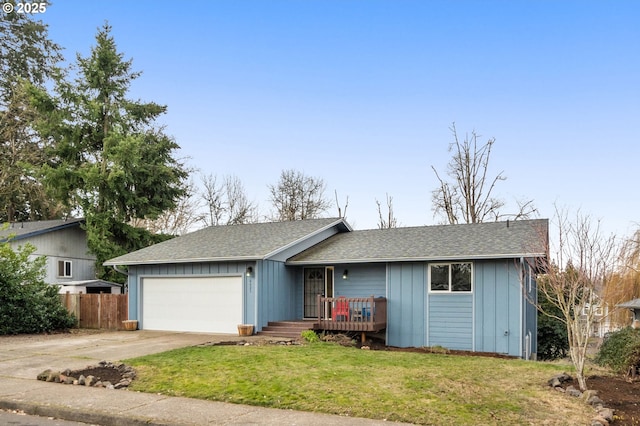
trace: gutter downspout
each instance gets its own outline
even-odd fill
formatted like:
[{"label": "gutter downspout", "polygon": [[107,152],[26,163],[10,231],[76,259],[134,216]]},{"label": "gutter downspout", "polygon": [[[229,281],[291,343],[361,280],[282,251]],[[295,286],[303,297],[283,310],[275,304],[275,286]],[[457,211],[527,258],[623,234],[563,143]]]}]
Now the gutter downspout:
[{"label": "gutter downspout", "polygon": [[129,276],[128,272],[121,269],[119,269],[117,265],[112,265],[112,268],[117,272],[126,276],[127,278],[127,279],[126,283],[121,285],[122,289],[122,294],[124,294],[128,293],[128,275]]}]

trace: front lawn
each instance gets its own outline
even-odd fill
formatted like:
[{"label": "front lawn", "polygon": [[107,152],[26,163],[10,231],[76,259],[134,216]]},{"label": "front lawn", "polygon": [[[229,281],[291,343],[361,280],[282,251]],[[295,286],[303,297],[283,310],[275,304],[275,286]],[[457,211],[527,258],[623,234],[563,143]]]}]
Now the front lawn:
[{"label": "front lawn", "polygon": [[368,351],[326,343],[300,346],[269,345],[261,346],[219,346],[191,347],[124,361],[137,369],[138,377],[129,389],[147,392],[278,408],[321,412],[349,416],[428,424],[589,424],[594,411],[577,400],[552,390],[545,385],[549,377],[568,368],[554,364],[492,358],[383,351]]}]

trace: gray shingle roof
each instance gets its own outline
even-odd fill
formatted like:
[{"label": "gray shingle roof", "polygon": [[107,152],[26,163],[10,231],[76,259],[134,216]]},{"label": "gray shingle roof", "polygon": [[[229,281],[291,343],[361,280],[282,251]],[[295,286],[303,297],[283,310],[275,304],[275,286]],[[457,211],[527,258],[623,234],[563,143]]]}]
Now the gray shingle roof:
[{"label": "gray shingle roof", "polygon": [[[71,219],[49,220],[42,221],[20,222],[11,222],[7,229],[0,229],[0,241],[6,240],[7,237],[14,236],[15,240],[23,239],[49,232],[76,226],[79,226],[85,220],[82,218],[75,218]],[[0,223],[0,228],[3,228],[2,223]]]},{"label": "gray shingle roof", "polygon": [[379,230],[364,230],[338,234],[303,252],[288,259],[287,264],[315,264],[368,262],[438,260],[467,260],[487,258],[509,258],[525,256],[540,256],[545,254],[545,248],[548,231],[548,221],[544,219],[502,222],[398,228]]},{"label": "gray shingle roof", "polygon": [[635,299],[616,305],[618,307],[633,309],[640,309],[640,298],[636,299]]},{"label": "gray shingle roof", "polygon": [[263,223],[209,227],[109,260],[104,265],[123,265],[219,261],[264,259],[279,252],[300,241],[333,226],[340,225],[345,230],[351,229],[342,219],[334,218],[297,221]]}]

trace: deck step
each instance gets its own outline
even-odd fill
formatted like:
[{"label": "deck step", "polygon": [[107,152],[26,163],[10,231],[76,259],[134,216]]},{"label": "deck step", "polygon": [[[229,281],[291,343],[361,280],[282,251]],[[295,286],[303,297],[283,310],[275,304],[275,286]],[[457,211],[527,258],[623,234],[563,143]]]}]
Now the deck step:
[{"label": "deck step", "polygon": [[313,323],[309,322],[293,321],[278,321],[274,322],[269,322],[267,326],[263,327],[261,331],[256,334],[277,337],[300,338],[302,331],[313,329]]}]

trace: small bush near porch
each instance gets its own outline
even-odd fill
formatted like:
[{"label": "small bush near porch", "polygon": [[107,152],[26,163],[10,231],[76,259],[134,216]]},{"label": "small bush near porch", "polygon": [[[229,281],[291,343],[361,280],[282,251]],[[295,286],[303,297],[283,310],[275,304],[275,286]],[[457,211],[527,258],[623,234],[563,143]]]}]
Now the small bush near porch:
[{"label": "small bush near porch", "polygon": [[547,387],[547,379],[568,367],[563,365],[491,358],[382,351],[368,351],[325,343],[301,346],[268,345],[191,347],[124,361],[137,369],[138,378],[129,389],[147,392],[286,409],[321,412],[348,416],[427,424],[589,424],[594,410],[575,398],[566,397]]}]

